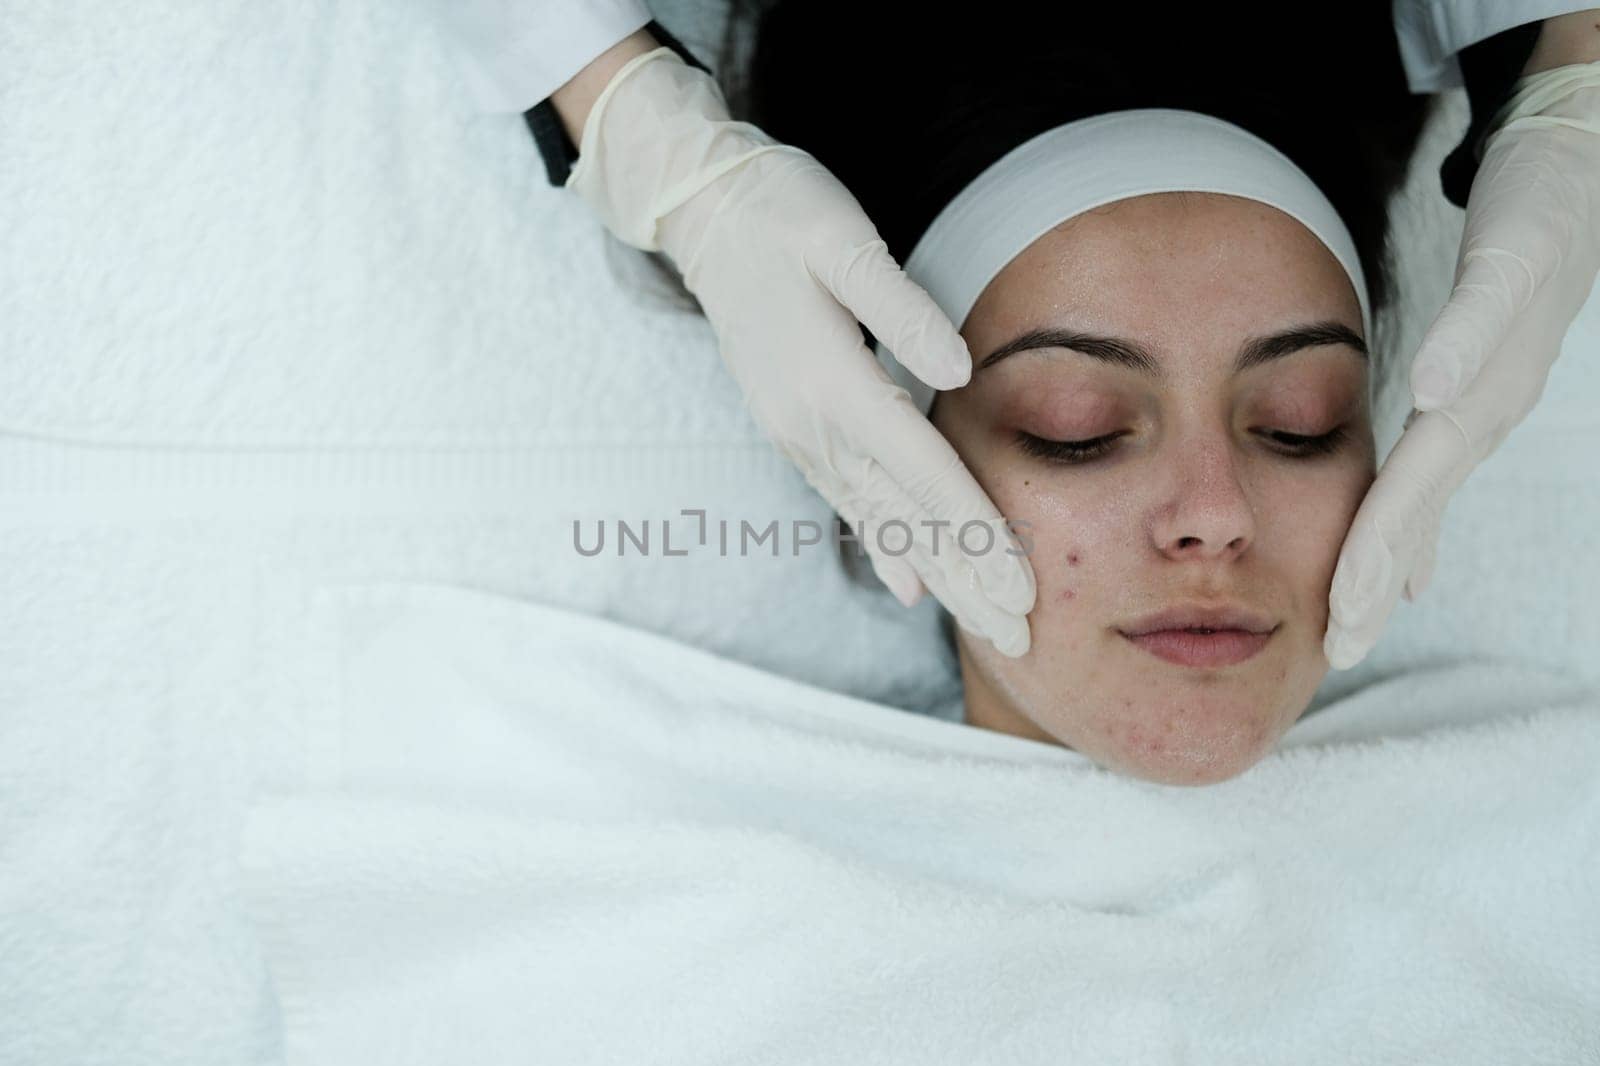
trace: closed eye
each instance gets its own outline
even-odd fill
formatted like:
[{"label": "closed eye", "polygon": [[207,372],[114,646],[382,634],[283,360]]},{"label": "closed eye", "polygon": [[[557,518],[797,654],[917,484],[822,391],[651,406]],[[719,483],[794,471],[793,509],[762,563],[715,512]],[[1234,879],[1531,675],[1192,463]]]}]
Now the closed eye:
[{"label": "closed eye", "polygon": [[1269,431],[1268,435],[1294,450],[1294,454],[1301,457],[1311,457],[1329,454],[1339,449],[1347,439],[1347,430],[1345,425],[1340,425],[1324,434],[1313,436],[1296,435],[1277,431]]},{"label": "closed eye", "polygon": [[1112,443],[1127,431],[1123,431],[1081,441],[1061,441],[1042,438],[1026,432],[1018,432],[1018,442],[1021,448],[1029,454],[1048,461],[1066,463],[1081,463],[1090,461],[1109,451]]},{"label": "closed eye", "polygon": [[[1118,438],[1127,435],[1127,430],[1079,441],[1058,441],[1019,431],[1016,442],[1026,454],[1048,461],[1066,464],[1081,464],[1090,462],[1108,453]],[[1341,425],[1324,434],[1309,436],[1277,431],[1262,431],[1261,435],[1273,440],[1281,454],[1291,458],[1314,458],[1333,453],[1343,446],[1348,437],[1347,426]]]}]

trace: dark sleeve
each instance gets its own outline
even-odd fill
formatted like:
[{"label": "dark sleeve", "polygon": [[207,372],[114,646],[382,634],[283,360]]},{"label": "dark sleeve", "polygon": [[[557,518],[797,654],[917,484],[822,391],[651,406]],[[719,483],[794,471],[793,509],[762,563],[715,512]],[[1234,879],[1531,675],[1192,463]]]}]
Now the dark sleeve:
[{"label": "dark sleeve", "polygon": [[1470,189],[1479,167],[1480,142],[1488,131],[1488,122],[1506,102],[1537,41],[1542,23],[1535,21],[1503,32],[1463,49],[1458,57],[1471,110],[1471,122],[1461,142],[1444,161],[1440,169],[1441,185],[1446,198],[1459,207],[1465,208]]},{"label": "dark sleeve", "polygon": [[[558,187],[564,186],[578,155],[577,147],[572,144],[550,99],[546,98],[523,114],[544,163],[550,185]],[[688,64],[710,74],[707,66],[691,54],[679,40],[668,32],[654,19],[643,27],[662,45],[669,47]]]}]

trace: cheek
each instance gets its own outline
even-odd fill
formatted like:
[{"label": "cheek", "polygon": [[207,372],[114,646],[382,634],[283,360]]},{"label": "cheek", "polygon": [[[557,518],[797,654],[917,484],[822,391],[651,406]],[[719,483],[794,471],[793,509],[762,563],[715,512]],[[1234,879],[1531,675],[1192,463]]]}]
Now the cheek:
[{"label": "cheek", "polygon": [[1129,564],[1128,530],[1130,501],[1114,494],[1108,499],[1090,479],[1053,476],[1050,471],[1019,468],[985,486],[1004,515],[1011,520],[1032,566],[1038,589],[1036,605],[1029,617],[1031,627],[1040,628],[1094,626],[1103,612],[1107,589],[1114,589]]},{"label": "cheek", "polygon": [[1326,618],[1327,598],[1338,559],[1351,524],[1374,477],[1369,466],[1353,464],[1343,471],[1332,470],[1326,477],[1309,480],[1303,476],[1275,488],[1270,510],[1271,524],[1258,530],[1264,551],[1285,576],[1292,580],[1307,612],[1321,618]]},{"label": "cheek", "polygon": [[944,393],[935,404],[933,422],[951,443],[980,486],[1010,522],[1020,549],[1026,552],[1040,593],[1028,620],[1035,627],[1052,614],[1056,604],[1070,604],[1079,597],[1084,557],[1093,553],[1086,550],[1085,537],[1092,538],[1105,525],[1084,520],[1093,510],[1085,505],[1087,495],[1081,482],[1054,475],[1008,447],[1007,434],[982,428],[988,425],[963,406],[966,396]]}]

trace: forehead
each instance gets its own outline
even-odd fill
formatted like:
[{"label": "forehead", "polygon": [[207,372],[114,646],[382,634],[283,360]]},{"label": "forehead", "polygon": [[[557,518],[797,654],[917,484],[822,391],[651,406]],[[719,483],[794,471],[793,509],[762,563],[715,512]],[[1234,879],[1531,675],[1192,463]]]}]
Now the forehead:
[{"label": "forehead", "polygon": [[1336,320],[1361,333],[1361,312],[1352,283],[1332,253],[1301,223],[1274,207],[1240,197],[1207,193],[1161,193],[1127,199],[1071,218],[1035,240],[987,285],[960,330],[977,357],[1023,330],[1046,324],[1060,324],[1138,338],[1161,352],[1211,352],[1230,361],[1241,339],[1305,320]]}]

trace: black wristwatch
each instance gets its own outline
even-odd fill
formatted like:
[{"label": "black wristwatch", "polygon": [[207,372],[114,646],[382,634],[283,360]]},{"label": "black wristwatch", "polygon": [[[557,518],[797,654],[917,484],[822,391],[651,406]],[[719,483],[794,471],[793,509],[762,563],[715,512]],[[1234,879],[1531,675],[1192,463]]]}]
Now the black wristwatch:
[{"label": "black wristwatch", "polygon": [[[577,147],[571,142],[550,99],[546,98],[523,114],[545,165],[549,184],[559,187],[564,186],[578,155]],[[643,26],[660,44],[670,48],[688,64],[707,73],[711,73],[708,67],[689,52],[679,40],[668,32],[655,19]]]},{"label": "black wristwatch", "polygon": [[1472,183],[1479,169],[1480,143],[1488,132],[1488,124],[1509,98],[1513,84],[1519,77],[1537,41],[1542,23],[1537,21],[1504,31],[1461,50],[1458,57],[1471,110],[1471,122],[1461,142],[1446,158],[1440,168],[1441,187],[1447,199],[1458,207],[1465,208]]}]

